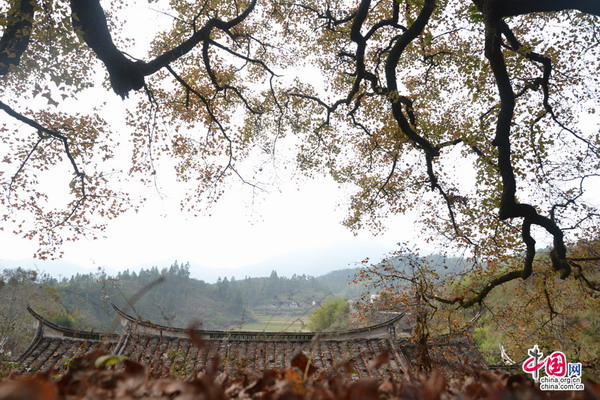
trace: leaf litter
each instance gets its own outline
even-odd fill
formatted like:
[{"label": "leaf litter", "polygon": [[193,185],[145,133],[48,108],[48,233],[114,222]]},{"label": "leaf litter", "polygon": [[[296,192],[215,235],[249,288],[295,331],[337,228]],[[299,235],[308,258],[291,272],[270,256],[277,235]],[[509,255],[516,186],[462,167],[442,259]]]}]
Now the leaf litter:
[{"label": "leaf litter", "polygon": [[[463,375],[449,378],[434,368],[428,376],[422,374],[399,380],[356,379],[347,370],[335,371],[320,371],[305,354],[299,353],[293,358],[289,369],[269,370],[259,373],[250,370],[224,371],[219,358],[215,357],[209,369],[188,380],[173,377],[151,378],[145,366],[129,359],[120,359],[100,351],[96,351],[73,360],[68,371],[62,377],[49,374],[14,374],[0,380],[0,400],[93,400],[114,399],[133,400],[137,399],[158,400],[219,400],[234,399],[279,400],[311,399],[320,400],[352,400],[421,399],[425,400],[464,399],[524,400],[535,399],[581,399],[600,400],[600,384],[584,380],[585,390],[578,392],[544,392],[539,390],[533,380],[522,374],[509,374],[497,371],[465,369]],[[373,363],[380,364],[386,363],[389,357],[382,353]]]}]

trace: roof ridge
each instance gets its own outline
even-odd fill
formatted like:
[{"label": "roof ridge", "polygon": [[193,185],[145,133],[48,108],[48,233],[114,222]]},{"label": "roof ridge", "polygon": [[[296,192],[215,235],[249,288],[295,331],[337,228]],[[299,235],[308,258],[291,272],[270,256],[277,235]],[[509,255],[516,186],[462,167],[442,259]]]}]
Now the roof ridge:
[{"label": "roof ridge", "polygon": [[94,332],[93,329],[89,330],[77,330],[58,325],[46,319],[39,314],[31,307],[27,304],[27,310],[33,317],[37,319],[39,323],[38,327],[41,331],[42,337],[47,332],[47,328],[54,332],[48,336],[60,336],[81,339],[85,339],[100,340],[106,337],[114,337],[118,335],[114,333],[98,332]]},{"label": "roof ridge", "polygon": [[[309,341],[314,339],[329,340],[341,340],[353,338],[360,338],[362,334],[367,334],[365,338],[377,336],[377,332],[381,331],[382,337],[388,337],[394,335],[390,330],[398,320],[404,317],[405,313],[400,313],[394,317],[381,323],[365,327],[333,332],[276,332],[254,331],[230,330],[217,330],[193,329],[195,333],[206,336],[205,339],[216,339],[263,340],[267,339],[274,340],[296,340]],[[132,324],[131,328],[150,334],[154,334],[159,336],[170,333],[176,336],[188,336],[189,328],[169,327],[129,315],[114,304],[111,305],[117,313],[125,322],[124,326],[128,324]]]},{"label": "roof ridge", "polygon": [[[258,341],[272,341],[276,340],[289,341],[338,340],[377,338],[386,338],[393,337],[393,325],[403,317],[404,312],[387,321],[366,327],[332,332],[275,332],[231,330],[213,330],[193,329],[198,334],[204,339],[221,340],[227,339],[231,340]],[[91,330],[80,330],[69,328],[53,323],[39,314],[28,305],[27,310],[32,316],[38,320],[41,331],[41,336],[59,336],[79,339],[98,340],[108,337],[119,338],[127,332],[120,334],[105,332],[95,332]],[[169,327],[131,316],[112,303],[113,308],[121,319],[124,328],[129,324],[129,329],[141,333],[160,336],[165,335],[185,338],[189,337],[189,328]]]}]

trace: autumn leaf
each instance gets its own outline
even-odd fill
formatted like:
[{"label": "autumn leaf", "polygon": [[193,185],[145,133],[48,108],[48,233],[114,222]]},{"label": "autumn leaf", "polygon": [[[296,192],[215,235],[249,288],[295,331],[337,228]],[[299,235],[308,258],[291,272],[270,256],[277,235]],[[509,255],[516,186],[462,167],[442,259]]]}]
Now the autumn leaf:
[{"label": "autumn leaf", "polygon": [[291,367],[296,368],[300,371],[302,375],[305,379],[311,376],[316,372],[317,372],[317,368],[313,364],[311,360],[302,352],[296,354],[291,361]]}]

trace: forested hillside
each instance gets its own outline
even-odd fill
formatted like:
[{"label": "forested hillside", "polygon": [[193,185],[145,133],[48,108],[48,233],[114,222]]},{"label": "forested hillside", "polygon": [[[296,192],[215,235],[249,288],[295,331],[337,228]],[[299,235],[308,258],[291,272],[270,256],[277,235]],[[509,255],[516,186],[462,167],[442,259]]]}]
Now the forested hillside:
[{"label": "forested hillside", "polygon": [[[14,338],[10,342],[0,343],[0,349],[15,349],[17,353],[27,345],[33,334],[31,327],[33,321],[26,311],[27,304],[54,322],[67,327],[108,331],[120,328],[114,323],[115,313],[112,308],[113,304],[133,315],[162,325],[184,327],[194,323],[205,329],[297,330],[304,329],[303,318],[329,296],[338,294],[318,279],[304,274],[281,278],[274,270],[269,277],[237,279],[224,277],[212,284],[190,277],[189,264],[174,263],[168,268],[154,267],[137,272],[125,270],[112,277],[101,270],[93,274],[78,274],[61,280],[22,269],[3,270],[0,281],[0,301],[7,307],[0,322],[2,336]],[[346,284],[341,282],[342,289]]]},{"label": "forested hillside", "polygon": [[[305,308],[331,294],[331,290],[312,277],[305,276],[279,277],[274,270],[270,277],[237,279],[224,277],[212,284],[190,277],[189,264],[180,264],[176,262],[168,268],[161,269],[154,267],[136,272],[124,271],[112,277],[103,273],[83,275],[76,275],[69,279],[58,281],[51,279],[45,281],[46,285],[56,288],[62,302],[71,308],[80,326],[106,329],[114,316],[110,303],[120,308],[128,308],[128,300],[139,294],[144,294],[131,306],[131,313],[156,323],[173,326],[186,326],[192,321],[201,323],[205,329],[227,329],[235,325],[253,321],[254,311],[269,308],[275,310],[282,307]],[[149,285],[153,285],[150,290],[144,289]]]},{"label": "forested hillside", "polygon": [[[239,279],[224,277],[212,284],[190,277],[190,265],[175,262],[168,268],[153,267],[136,272],[126,270],[111,277],[101,270],[94,274],[80,274],[60,280],[23,269],[5,269],[0,275],[0,303],[3,307],[0,322],[0,358],[9,358],[21,352],[31,340],[33,318],[25,311],[28,304],[51,321],[71,328],[101,331],[118,330],[113,304],[130,314],[162,325],[184,327],[195,324],[204,329],[235,329],[269,331],[328,330],[346,328],[357,323],[369,324],[379,311],[409,311],[414,305],[414,274],[424,272],[428,285],[440,280],[439,294],[453,294],[458,285],[468,285],[478,273],[468,269],[471,265],[459,258],[447,258],[437,255],[418,257],[407,254],[397,254],[378,264],[334,271],[318,277],[302,275],[279,276],[275,270],[267,277]],[[600,321],[597,314],[597,299],[583,297],[580,288],[554,277],[542,276],[537,282],[543,286],[530,285],[523,291],[511,285],[494,292],[478,310],[432,310],[427,329],[433,334],[469,330],[490,363],[501,363],[499,345],[504,345],[511,354],[525,354],[525,347],[534,342],[566,350],[572,357],[593,363],[597,355],[597,332]],[[525,305],[536,303],[536,311],[523,312]],[[352,306],[345,307],[346,300],[352,300]],[[548,262],[540,255],[538,263]],[[544,292],[555,299],[550,302]]]},{"label": "forested hillside", "polygon": [[[114,316],[111,303],[120,308],[128,307],[127,301],[142,293],[132,306],[131,313],[153,322],[171,326],[186,326],[192,322],[200,322],[205,329],[225,329],[256,321],[256,312],[268,317],[277,314],[302,316],[328,297],[334,296],[350,299],[357,298],[369,288],[354,282],[361,268],[352,268],[334,271],[318,277],[296,274],[291,277],[278,276],[275,270],[267,277],[249,278],[237,280],[233,277],[221,277],[214,285],[191,277],[189,264],[181,264],[176,261],[169,267],[160,269],[156,266],[136,272],[126,270],[113,277],[101,271],[95,274],[76,275],[60,281],[50,278],[44,279],[44,285],[56,290],[57,295],[78,325],[85,328],[108,329]],[[459,259],[447,259],[439,254],[426,257],[440,273],[448,270],[449,264],[455,272],[457,265],[464,267],[465,263]],[[392,257],[384,262],[403,269],[402,258]],[[149,291],[143,289],[156,282]]]}]

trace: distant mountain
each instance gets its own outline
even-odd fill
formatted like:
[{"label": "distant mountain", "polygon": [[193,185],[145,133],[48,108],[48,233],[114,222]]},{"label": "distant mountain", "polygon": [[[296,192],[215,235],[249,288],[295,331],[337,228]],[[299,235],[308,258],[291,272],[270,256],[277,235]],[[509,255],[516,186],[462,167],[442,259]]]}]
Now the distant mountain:
[{"label": "distant mountain", "polygon": [[[170,267],[174,260],[189,261],[191,277],[210,283],[216,283],[218,278],[233,277],[239,280],[248,277],[262,277],[269,276],[274,269],[280,276],[291,277],[295,275],[304,275],[315,276],[322,275],[328,272],[347,268],[358,264],[366,257],[376,260],[382,259],[390,249],[386,246],[376,242],[362,242],[358,244],[352,241],[347,241],[323,248],[275,256],[258,263],[229,268],[208,266],[194,260],[182,260],[177,257],[166,260],[158,260],[130,266],[122,265],[100,266],[109,275],[115,275],[126,268],[130,271],[138,271],[156,266],[160,269]],[[84,267],[71,262],[60,260],[49,261],[32,259],[12,260],[0,260],[0,269],[21,267],[44,272],[56,278],[63,277],[69,277],[78,273],[85,274],[97,272],[98,268]]]},{"label": "distant mountain", "polygon": [[[424,257],[424,258],[430,265],[440,276],[444,276],[461,272],[470,266],[470,263],[461,257],[448,257],[438,254],[432,254]],[[390,265],[400,270],[406,270],[411,267],[407,263],[406,259],[403,256],[399,255],[390,257],[382,261],[379,265],[385,264]]]},{"label": "distant mountain", "polygon": [[131,307],[131,313],[144,319],[172,326],[187,326],[193,321],[202,321],[204,327],[210,329],[225,329],[245,323],[259,322],[255,315],[266,317],[268,322],[277,315],[294,316],[298,319],[306,315],[315,304],[331,295],[330,289],[322,285],[313,277],[295,274],[292,278],[280,277],[274,272],[268,277],[237,279],[221,278],[215,283],[209,283],[190,277],[190,265],[174,263],[169,267],[160,269],[155,266],[137,271],[123,271],[114,276],[98,276],[92,273],[76,275],[68,279],[47,278],[42,281],[45,287],[51,287],[58,296],[48,300],[59,300],[75,323],[79,323],[84,328],[105,330],[112,329],[114,315],[112,304],[122,309]]},{"label": "distant mountain", "polygon": [[[363,242],[358,245],[354,242],[340,242],[334,245],[309,251],[290,253],[273,257],[262,262],[237,268],[222,269],[220,277],[233,275],[237,279],[241,279],[247,276],[254,277],[269,276],[274,269],[281,276],[291,277],[295,275],[308,275],[316,277],[330,272],[355,267],[364,259],[368,258],[379,261],[389,253],[390,248],[376,242]],[[192,261],[192,275],[204,279],[204,275],[210,272],[215,273],[209,268],[203,270],[201,276]]]},{"label": "distant mountain", "polygon": [[[45,273],[55,278],[69,278],[74,275],[78,274],[86,274],[98,272],[98,268],[87,268],[71,262],[60,260],[39,260],[31,258],[26,259],[12,260],[0,259],[0,269],[16,268],[21,267],[21,268],[34,270],[41,274]],[[114,275],[117,274],[117,270],[105,267],[101,267],[110,275]]]},{"label": "distant mountain", "polygon": [[[345,297],[352,297],[359,294],[360,290],[347,284],[359,270],[360,261],[368,257],[375,261],[382,260],[389,249],[377,243],[366,243],[360,247],[350,243],[338,243],[337,245],[309,252],[295,253],[277,256],[259,263],[235,268],[223,268],[206,266],[189,260],[191,277],[210,283],[216,283],[218,278],[233,277],[238,280],[248,277],[256,278],[269,276],[275,270],[279,276],[290,278],[294,275],[304,275],[316,277],[335,293]],[[124,269],[105,266],[93,268],[62,260],[38,260],[30,258],[29,259],[13,260],[0,259],[0,269],[21,267],[48,274],[55,278],[69,278],[73,275],[95,273],[101,268],[108,275],[116,275]],[[464,270],[469,265],[464,259],[457,257],[446,257],[435,254],[426,257],[431,260],[438,273],[444,275]],[[136,265],[127,269],[132,272],[155,267],[159,269],[170,267],[176,259],[144,263]],[[387,258],[387,262],[399,268],[404,265],[401,257],[393,256]]]},{"label": "distant mountain", "polygon": [[[272,320],[275,314],[293,315],[295,319],[303,317],[318,303],[331,296],[355,299],[369,289],[353,281],[360,272],[361,267],[339,269],[329,272],[323,267],[319,273],[310,274],[311,268],[290,268],[290,264],[283,264],[289,268],[274,268],[258,277],[250,275],[260,273],[260,269],[241,269],[246,276],[236,278],[231,270],[217,269],[202,270],[202,277],[210,276],[209,271],[213,274],[214,281],[209,283],[193,276],[201,272],[189,264],[154,265],[150,267],[116,272],[106,270],[106,275],[98,275],[96,270],[82,268],[75,264],[58,261],[19,260],[15,261],[0,260],[0,268],[31,268],[54,277],[43,279],[45,285],[53,286],[71,315],[85,327],[109,329],[114,315],[111,304],[124,307],[129,299],[144,291],[145,286],[162,279],[162,283],[154,287],[137,300],[133,311],[150,320],[168,325],[183,326],[196,319],[202,320],[207,328],[227,328],[236,324],[257,322],[263,324]],[[467,265],[464,260],[457,258],[447,259],[438,255],[432,255],[427,257],[441,274],[458,271]],[[405,268],[405,259],[395,256],[385,261],[400,269]],[[289,271],[285,276],[281,271]]]},{"label": "distant mountain", "polygon": [[335,296],[346,298],[354,298],[359,296],[365,289],[359,284],[352,282],[360,271],[360,267],[353,268],[349,268],[333,271],[316,277],[317,282],[326,287],[328,287]]},{"label": "distant mountain", "polygon": [[[362,267],[355,267],[353,268],[348,268],[332,271],[322,275],[316,276],[316,280],[322,285],[329,288],[334,295],[347,298],[354,298],[360,296],[361,293],[369,291],[368,289],[359,283],[352,283],[356,279]],[[468,262],[462,258],[458,257],[446,257],[438,254],[434,254],[425,257],[437,273],[443,276],[460,272],[469,266]],[[386,264],[391,265],[400,270],[406,269],[408,267],[404,258],[400,256],[392,256],[376,265],[381,265]]]}]

